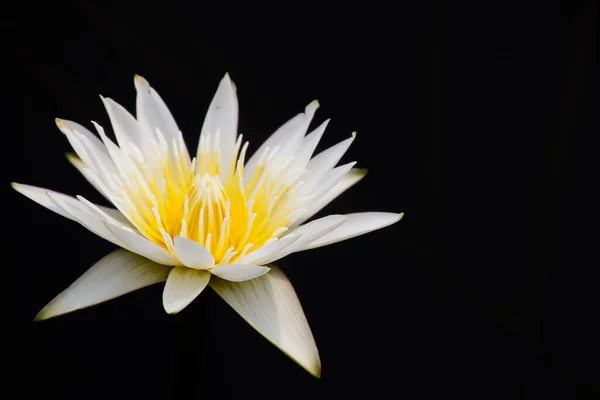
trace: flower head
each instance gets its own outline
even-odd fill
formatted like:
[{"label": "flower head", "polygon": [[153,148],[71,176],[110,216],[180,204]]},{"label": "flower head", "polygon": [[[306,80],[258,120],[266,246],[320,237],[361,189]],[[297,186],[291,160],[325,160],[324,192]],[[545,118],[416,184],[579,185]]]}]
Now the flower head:
[{"label": "flower head", "polygon": [[320,362],[313,338],[296,295],[285,275],[271,263],[291,253],[318,247],[354,237],[389,225],[401,219],[402,214],[372,212],[329,216],[306,222],[332,200],[362,178],[366,171],[353,168],[354,162],[336,166],[354,139],[355,135],[312,157],[329,121],[324,122],[307,135],[307,131],[319,104],[314,100],[299,114],[284,124],[246,161],[249,144],[237,133],[238,105],[235,87],[227,74],[222,80],[206,114],[196,155],[190,156],[181,132],[163,100],[144,78],[136,75],[134,81],[137,92],[136,118],[110,98],[101,98],[110,118],[117,143],[108,138],[101,126],[93,122],[98,136],[75,122],[57,119],[56,123],[76,152],[67,158],[115,208],[97,206],[81,196],[75,198],[46,189],[13,183],[16,190],[47,208],[82,225],[99,236],[123,248],[104,257],[40,311],[36,319],[46,319],[93,305],[158,282],[166,281],[163,296],[164,309],[170,313],[178,313],[190,303],[209,285],[257,330],[315,376],[320,374]]}]

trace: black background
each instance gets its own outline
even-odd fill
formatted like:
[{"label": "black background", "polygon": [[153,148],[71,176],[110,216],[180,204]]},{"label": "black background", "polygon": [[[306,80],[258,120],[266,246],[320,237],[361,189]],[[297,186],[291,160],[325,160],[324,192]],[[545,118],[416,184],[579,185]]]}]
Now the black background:
[{"label": "black background", "polygon": [[[4,64],[16,68],[16,79],[6,78],[5,86],[19,85],[4,118],[17,128],[4,130],[10,175],[5,182],[7,257],[4,263],[5,329],[9,334],[3,357],[8,398],[116,399],[265,398],[346,398],[350,397],[426,399],[468,398],[487,399],[600,398],[599,291],[597,215],[598,205],[598,88],[596,59],[597,9],[595,1],[575,2],[401,2],[394,8],[376,7],[326,9],[313,2],[302,7],[270,9],[214,4],[163,2],[159,5],[83,1],[25,5],[20,13],[5,13],[6,24]],[[280,262],[296,288],[320,350],[324,376],[316,380],[256,333],[210,290],[181,313],[170,317],[162,309],[160,284],[95,307],[41,323],[32,322],[36,312],[114,246],[73,223],[37,205],[10,189],[8,180],[45,187],[106,204],[63,157],[70,145],[54,125],[55,116],[89,125],[92,118],[111,131],[98,94],[109,96],[133,111],[135,102],[134,73],[145,76],[170,106],[190,148],[195,150],[203,116],[221,77],[228,71],[239,89],[241,130],[255,148],[276,128],[315,98],[321,102],[315,123],[332,118],[320,149],[338,142],[356,130],[359,136],[344,159],[369,169],[368,177],[326,208],[325,212],[387,211],[405,212],[405,219],[393,226],[341,244],[293,255]]]}]

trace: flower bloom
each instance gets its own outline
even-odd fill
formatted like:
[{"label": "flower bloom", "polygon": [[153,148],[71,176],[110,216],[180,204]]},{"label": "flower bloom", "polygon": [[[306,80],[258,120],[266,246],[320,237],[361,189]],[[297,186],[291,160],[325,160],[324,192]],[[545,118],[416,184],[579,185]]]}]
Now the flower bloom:
[{"label": "flower bloom", "polygon": [[137,119],[110,98],[102,98],[113,128],[117,144],[107,137],[102,127],[93,122],[99,137],[75,122],[57,119],[56,123],[76,152],[67,158],[81,173],[115,208],[96,205],[81,196],[75,198],[46,189],[13,183],[16,190],[41,205],[82,225],[99,236],[121,247],[100,260],[38,313],[35,320],[42,320],[97,304],[152,284],[165,281],[163,304],[167,313],[176,314],[189,304],[209,285],[254,328],[313,375],[320,376],[320,361],[314,339],[293,288],[284,274],[271,263],[291,253],[324,246],[387,226],[401,220],[402,214],[374,212],[327,216],[307,222],[311,217],[365,175],[366,171],[353,168],[355,162],[336,166],[354,139],[355,135],[313,156],[316,147],[327,125],[327,120],[307,135],[308,128],[319,105],[314,101],[270,136],[246,162],[248,143],[237,133],[238,105],[235,86],[227,75],[222,79],[204,120],[196,156],[191,158],[179,128],[163,100],[144,78],[135,75]]}]

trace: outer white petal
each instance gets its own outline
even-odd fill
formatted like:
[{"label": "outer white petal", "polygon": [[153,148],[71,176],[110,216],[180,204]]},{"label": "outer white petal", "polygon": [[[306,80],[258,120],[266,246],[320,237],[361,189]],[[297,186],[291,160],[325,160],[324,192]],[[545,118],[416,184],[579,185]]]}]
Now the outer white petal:
[{"label": "outer white petal", "polygon": [[181,264],[177,259],[164,249],[153,243],[144,237],[125,227],[119,227],[106,223],[105,224],[108,230],[123,242],[127,248],[136,253],[164,265],[173,266],[177,266]]},{"label": "outer white petal", "polygon": [[288,246],[297,240],[299,236],[295,235],[286,235],[286,236],[268,243],[264,245],[260,248],[240,258],[236,263],[243,264],[248,264],[263,265],[269,262],[263,260],[269,260],[280,253]]},{"label": "outer white petal", "polygon": [[174,244],[173,249],[178,259],[187,267],[197,269],[205,269],[214,265],[214,258],[210,252],[202,245],[190,239],[179,236],[174,239]]},{"label": "outer white petal", "polygon": [[[175,120],[165,103],[156,91],[143,77],[136,75],[134,79],[134,83],[137,91],[136,105],[137,111],[137,118],[142,129],[155,136],[157,128],[165,138],[167,144],[171,147],[174,139],[178,147],[183,139]],[[185,150],[187,156],[187,148],[184,146],[179,146]]]},{"label": "outer white petal", "polygon": [[[111,172],[116,172],[116,167],[112,161],[106,148],[100,139],[85,127],[75,122],[56,118],[56,125],[67,138],[74,150],[81,151],[86,155],[91,157],[96,163],[100,163],[104,168]],[[90,158],[88,161],[92,161]]]},{"label": "outer white petal", "polygon": [[132,143],[143,150],[150,142],[150,138],[144,137],[140,126],[137,120],[123,107],[110,98],[105,98],[101,96],[101,98],[108,114],[119,146],[122,150],[127,151],[129,147],[129,143]]},{"label": "outer white petal", "polygon": [[34,320],[43,320],[101,303],[141,288],[166,280],[169,273],[170,268],[153,262],[145,258],[122,249],[119,249],[107,255],[96,263],[78,279],[65,290],[56,297],[37,314]]},{"label": "outer white petal", "polygon": [[236,264],[227,264],[209,270],[212,274],[229,281],[240,282],[257,278],[269,272],[270,268],[256,265]]},{"label": "outer white petal", "polygon": [[214,139],[218,130],[220,139],[219,145],[221,157],[221,168],[220,177],[223,182],[228,175],[232,156],[234,151],[238,125],[238,101],[236,93],[236,88],[227,73],[220,83],[208,109],[201,131],[201,137],[209,134]]},{"label": "outer white petal", "polygon": [[[101,217],[90,210],[87,205],[72,197],[46,189],[22,184],[12,183],[13,188],[30,199],[68,219],[79,223],[97,235],[121,247],[128,248],[123,242],[109,231],[105,226],[103,222],[107,222],[112,224],[116,219],[118,223],[118,218],[106,219]],[[109,215],[117,217],[118,211],[103,207],[93,205],[99,210]],[[126,226],[126,224],[120,224],[117,226]]]},{"label": "outer white petal", "polygon": [[319,104],[316,99],[306,106],[303,114],[299,114],[303,117],[297,124],[283,125],[278,131],[274,133],[272,137],[276,137],[278,134],[281,135],[281,141],[277,144],[280,148],[272,162],[279,164],[277,165],[287,166],[290,160],[294,157],[301,147],[306,133],[318,107],[319,109]]},{"label": "outer white petal", "polygon": [[345,222],[332,231],[326,234],[297,250],[298,251],[316,248],[352,238],[358,236],[389,226],[401,220],[404,214],[400,213],[401,214],[382,212],[360,212],[362,213],[347,214]]},{"label": "outer white petal", "polygon": [[128,227],[133,230],[138,230],[119,210],[112,208],[97,205],[89,201],[82,196],[77,196],[77,199],[81,202],[93,213],[98,216],[103,220],[111,222],[113,225],[120,226]]},{"label": "outer white petal", "polygon": [[365,177],[367,173],[367,169],[352,168],[340,181],[321,197],[303,206],[308,210],[296,221],[295,221],[291,228],[296,227],[300,225],[309,219],[326,206],[332,201],[348,189]]},{"label": "outer white petal", "polygon": [[[29,185],[16,183],[12,182],[11,185],[16,191],[22,194],[35,202],[56,213],[64,217],[77,222],[77,219],[54,203],[47,195],[48,190],[46,189]],[[66,197],[66,195],[61,195]]]},{"label": "outer white petal", "polygon": [[92,186],[108,200],[112,202],[110,198],[110,193],[105,193],[103,189],[96,183],[89,173],[87,165],[74,153],[67,153],[66,156],[68,160],[84,177]]},{"label": "outer white petal", "polygon": [[166,311],[170,314],[174,314],[179,312],[192,302],[207,286],[211,276],[209,272],[203,270],[199,270],[183,267],[175,267],[170,271],[163,293],[163,304]]},{"label": "outer white petal", "polygon": [[308,323],[296,294],[291,284],[285,275],[278,268],[273,267],[269,273],[258,278],[243,282],[234,283],[213,277],[210,283],[211,287],[245,320],[262,335],[314,376],[320,377],[321,365],[317,348]]},{"label": "outer white petal", "polygon": [[315,129],[310,133],[303,138],[302,144],[299,149],[295,156],[297,164],[304,168],[312,156],[322,136],[330,121],[330,119],[326,119],[320,126]]},{"label": "outer white petal", "polygon": [[346,217],[342,215],[331,215],[312,221],[293,230],[290,234],[300,236],[294,243],[287,247],[277,254],[272,256],[270,260],[264,262],[265,264],[275,261],[301,249],[305,249],[308,244],[329,233],[339,227],[346,219]]},{"label": "outer white petal", "polygon": [[301,146],[304,137],[315,113],[319,106],[319,102],[315,100],[305,107],[305,112],[297,115],[285,123],[274,132],[254,153],[250,158],[244,168],[244,177],[247,181],[253,174],[263,153],[268,149],[271,151],[279,147],[274,159],[268,164],[272,167],[279,169],[284,168]]},{"label": "outer white petal", "polygon": [[318,183],[313,187],[312,192],[316,199],[320,198],[332,188],[345,177],[348,173],[357,162],[351,162],[346,164],[336,167],[324,174]]},{"label": "outer white petal", "polygon": [[[104,218],[93,212],[83,203],[68,196],[62,195],[59,193],[48,191],[46,193],[51,200],[65,212],[69,214],[75,218],[75,220],[95,234],[121,247],[131,250],[130,248],[111,232],[107,229],[106,225],[113,225],[113,220]],[[119,224],[118,227],[123,226]]]},{"label": "outer white petal", "polygon": [[108,158],[108,154],[102,143],[99,138],[95,135],[89,130],[83,126],[75,122],[59,118],[55,118],[55,122],[58,128],[65,134],[69,132],[75,131],[89,139],[92,144],[97,148],[99,152],[102,152]]}]

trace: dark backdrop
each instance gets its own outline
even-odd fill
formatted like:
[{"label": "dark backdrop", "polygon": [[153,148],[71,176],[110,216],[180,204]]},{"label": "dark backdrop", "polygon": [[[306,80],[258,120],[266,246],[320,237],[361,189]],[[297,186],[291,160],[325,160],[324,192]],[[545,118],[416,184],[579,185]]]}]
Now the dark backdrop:
[{"label": "dark backdrop", "polygon": [[[597,324],[600,301],[597,247],[598,91],[596,56],[596,2],[427,1],[379,7],[325,9],[315,2],[302,7],[271,9],[212,4],[164,2],[160,5],[82,1],[23,5],[21,12],[4,14],[6,49],[3,64],[17,68],[15,79],[5,77],[5,85],[19,87],[3,119],[16,127],[4,130],[9,155],[4,233],[9,257],[3,262],[7,337],[3,358],[9,398],[115,399],[266,398],[346,398],[363,393],[371,398],[441,399],[454,398],[500,399],[595,398],[600,397],[600,329]],[[53,123],[56,116],[87,124],[93,119],[108,128],[108,120],[97,94],[110,96],[128,108],[134,108],[133,74],[144,75],[162,95],[182,128],[188,145],[195,150],[203,116],[221,77],[228,71],[239,89],[241,130],[254,147],[314,98],[322,103],[315,122],[333,118],[320,149],[358,132],[357,140],[344,159],[370,169],[368,177],[326,208],[327,212],[383,211],[406,212],[403,222],[354,240],[288,257],[279,263],[295,285],[320,350],[324,373],[320,381],[310,376],[251,329],[210,290],[177,316],[166,315],[161,305],[161,284],[92,308],[40,323],[31,322],[36,312],[114,246],[73,223],[46,210],[8,188],[9,179],[103,201],[63,157],[70,147]]]}]

